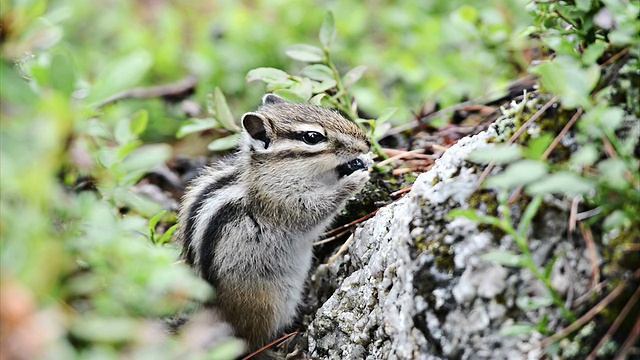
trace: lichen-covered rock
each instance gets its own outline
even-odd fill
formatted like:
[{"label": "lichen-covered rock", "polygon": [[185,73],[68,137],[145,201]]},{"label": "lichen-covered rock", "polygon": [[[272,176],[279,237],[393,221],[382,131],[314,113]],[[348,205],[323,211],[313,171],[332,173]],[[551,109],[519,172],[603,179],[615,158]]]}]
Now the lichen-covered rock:
[{"label": "lichen-covered rock", "polygon": [[[471,199],[479,210],[497,207],[493,193],[482,189],[486,196],[478,202],[477,183],[482,169],[466,161],[468,154],[475,148],[491,146],[490,141],[499,137],[501,128],[513,126],[504,118],[485,132],[461,140],[444,154],[430,171],[419,176],[408,196],[380,210],[377,215],[356,231],[354,240],[347,251],[330,265],[321,265],[314,276],[315,291],[322,303],[308,329],[309,354],[313,359],[538,359],[543,352],[535,346],[544,336],[536,331],[519,331],[515,324],[526,323],[534,326],[545,321],[548,329],[555,331],[561,327],[562,315],[558,307],[549,305],[549,295],[541,282],[528,270],[517,267],[506,267],[484,261],[480,257],[489,251],[502,250],[519,251],[512,238],[462,218],[447,220],[446,215],[454,208],[468,208]],[[559,259],[554,263],[552,283],[559,293],[570,297],[582,294],[587,286],[591,267],[582,243],[569,241],[566,237],[567,210],[553,201],[545,201],[544,214],[534,221],[529,237],[529,249],[542,270],[556,255]],[[517,216],[521,212],[516,203],[511,212]]]}]

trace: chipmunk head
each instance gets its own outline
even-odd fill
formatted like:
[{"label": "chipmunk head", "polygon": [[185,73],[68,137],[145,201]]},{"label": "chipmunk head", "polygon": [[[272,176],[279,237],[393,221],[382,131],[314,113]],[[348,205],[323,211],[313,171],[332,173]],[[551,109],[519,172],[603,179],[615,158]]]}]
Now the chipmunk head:
[{"label": "chipmunk head", "polygon": [[370,144],[365,133],[355,124],[345,118],[336,111],[313,105],[292,103],[272,94],[264,95],[262,106],[255,112],[246,113],[241,120],[244,129],[242,150],[251,154],[251,167],[260,167],[279,174],[286,174],[289,178],[315,177],[327,181],[339,179],[360,170],[367,170],[371,163],[369,154]]}]

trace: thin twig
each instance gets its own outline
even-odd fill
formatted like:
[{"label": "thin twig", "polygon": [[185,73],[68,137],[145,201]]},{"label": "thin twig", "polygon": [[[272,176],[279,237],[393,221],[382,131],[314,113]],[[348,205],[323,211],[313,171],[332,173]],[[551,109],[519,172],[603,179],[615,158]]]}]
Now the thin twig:
[{"label": "thin twig", "polygon": [[595,306],[592,308],[580,318],[562,330],[547,338],[538,343],[536,347],[545,347],[565,337],[583,326],[602,310],[610,303],[618,297],[627,286],[627,282],[624,282],[617,287]]},{"label": "thin twig", "polygon": [[601,69],[604,68],[614,62],[628,53],[629,48],[625,48],[619,52],[608,59],[602,64],[600,66]]},{"label": "thin twig", "polygon": [[638,288],[618,315],[613,323],[607,332],[601,340],[595,347],[589,355],[586,360],[593,360],[596,358],[597,354],[601,347],[605,345],[609,339],[613,336],[619,327],[626,318],[627,315],[640,297],[640,288]]},{"label": "thin twig", "polygon": [[342,254],[346,250],[353,240],[354,239],[354,235],[352,234],[345,242],[340,248],[336,254],[330,258],[330,259],[327,264],[330,265],[338,258],[338,256]]},{"label": "thin twig", "polygon": [[579,108],[574,115],[557,136],[542,155],[542,160],[546,160],[550,154],[560,142],[570,129],[581,116],[584,112],[582,108]]},{"label": "thin twig", "polygon": [[347,224],[343,225],[340,226],[329,231],[324,233],[324,236],[328,236],[334,234],[350,227],[366,220],[372,217],[376,214],[379,209],[376,209],[376,210],[366,215]]},{"label": "thin twig", "polygon": [[610,280],[606,279],[601,282],[595,286],[593,287],[584,294],[579,297],[573,302],[572,306],[574,309],[578,307],[588,300],[593,294],[594,293],[598,293],[609,284],[609,281]]},{"label": "thin twig", "polygon": [[580,203],[581,199],[581,197],[577,196],[573,198],[570,209],[570,213],[568,223],[568,230],[569,234],[574,232],[576,228],[577,218],[578,207]]},{"label": "thin twig", "polygon": [[395,197],[406,193],[411,191],[413,185],[412,185],[408,187],[394,192],[390,194],[391,197]]},{"label": "thin twig", "polygon": [[298,331],[285,335],[278,339],[266,345],[247,356],[242,359],[243,360],[248,360],[268,349],[273,346],[286,340],[298,334]]},{"label": "thin twig", "polygon": [[324,244],[335,240],[351,232],[351,228],[347,228],[346,230],[339,233],[337,235],[326,238],[313,243],[313,246],[316,246]]},{"label": "thin twig", "polygon": [[[521,126],[518,130],[507,142],[507,144],[511,144],[536,120],[541,116],[558,100],[555,96],[550,100],[535,113],[526,123]],[[490,162],[487,166],[483,172],[480,176],[476,184],[476,188],[479,188],[491,171],[494,166],[494,162]]]},{"label": "thin twig", "polygon": [[188,76],[176,82],[168,84],[150,87],[143,87],[127,90],[116,94],[106,99],[97,105],[99,107],[103,107],[108,104],[126,99],[136,99],[153,98],[173,96],[178,96],[194,90],[197,84],[197,78],[192,75],[188,75]]},{"label": "thin twig", "polygon": [[594,286],[600,282],[600,272],[597,259],[596,247],[594,241],[592,232],[588,226],[581,222],[579,226],[587,247],[592,268],[592,273],[590,281],[592,286]]},{"label": "thin twig", "polygon": [[407,151],[397,154],[382,161],[376,164],[378,166],[384,166],[396,160],[404,158],[411,156],[415,154],[422,154],[424,153],[424,149],[414,149],[416,150]]},{"label": "thin twig", "polygon": [[620,351],[614,359],[615,360],[621,360],[625,359],[632,346],[636,343],[637,340],[640,335],[640,316],[636,321],[636,322],[630,334],[625,342],[622,347]]}]

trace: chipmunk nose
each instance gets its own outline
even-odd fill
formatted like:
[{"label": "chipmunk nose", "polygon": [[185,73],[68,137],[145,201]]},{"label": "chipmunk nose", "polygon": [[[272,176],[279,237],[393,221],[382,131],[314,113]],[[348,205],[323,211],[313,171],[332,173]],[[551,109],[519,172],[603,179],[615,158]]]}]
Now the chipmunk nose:
[{"label": "chipmunk nose", "polygon": [[347,176],[358,170],[364,169],[367,167],[363,161],[359,158],[356,158],[339,166],[338,167],[337,169],[340,176]]}]

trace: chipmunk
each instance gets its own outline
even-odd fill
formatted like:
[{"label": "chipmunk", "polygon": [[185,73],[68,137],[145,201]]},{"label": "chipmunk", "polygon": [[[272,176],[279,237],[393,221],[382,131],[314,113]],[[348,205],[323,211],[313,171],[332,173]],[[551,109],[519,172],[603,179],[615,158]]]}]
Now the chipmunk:
[{"label": "chipmunk", "polygon": [[[179,216],[179,228],[176,235],[183,247],[183,257],[216,291],[210,306],[235,330],[235,335],[245,340],[253,351],[272,340],[295,319],[312,258],[312,244],[328,226],[347,200],[363,187],[369,177],[368,170],[372,163],[369,151],[371,145],[364,132],[336,111],[313,105],[288,102],[275,94],[266,94],[258,110],[244,114],[242,118],[243,129],[240,150],[234,155],[208,168],[195,180],[185,194]],[[278,356],[272,353],[267,358]]]}]

